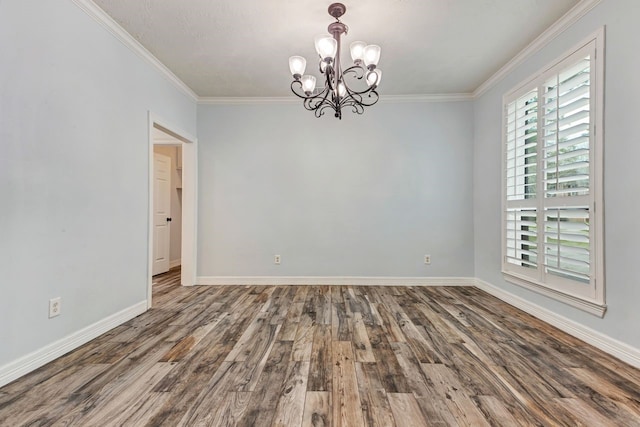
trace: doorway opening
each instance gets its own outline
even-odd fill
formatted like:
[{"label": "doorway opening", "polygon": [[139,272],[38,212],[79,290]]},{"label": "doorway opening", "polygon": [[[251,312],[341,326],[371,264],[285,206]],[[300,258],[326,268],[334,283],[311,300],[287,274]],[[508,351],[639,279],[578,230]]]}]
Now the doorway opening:
[{"label": "doorway opening", "polygon": [[154,176],[153,187],[154,206],[153,211],[153,253],[152,276],[164,273],[181,266],[181,245],[182,239],[181,235],[182,215],[182,149],[180,141],[154,127],[154,155],[153,172]]},{"label": "doorway opening", "polygon": [[148,278],[147,307],[151,309],[153,293],[153,276],[167,272],[171,269],[180,268],[180,285],[189,286],[195,284],[195,274],[196,246],[195,242],[196,226],[196,139],[159,119],[150,113],[149,118],[149,211]]}]

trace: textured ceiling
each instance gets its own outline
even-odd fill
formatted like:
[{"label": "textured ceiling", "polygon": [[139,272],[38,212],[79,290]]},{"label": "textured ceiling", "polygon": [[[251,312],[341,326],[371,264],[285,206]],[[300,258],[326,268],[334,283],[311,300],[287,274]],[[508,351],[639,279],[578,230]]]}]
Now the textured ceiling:
[{"label": "textured ceiling", "polygon": [[[93,0],[107,13],[200,96],[231,97],[268,97],[289,95],[290,77],[287,58],[298,53],[308,59],[307,73],[317,70],[313,40],[315,35],[326,32],[326,26],[334,20],[326,13],[330,1],[303,0]],[[387,95],[410,95],[472,92],[580,0],[358,0],[344,2],[348,10],[341,20],[351,28],[343,43],[343,64],[350,60],[348,44],[357,39],[383,47],[379,67],[384,71],[379,93]]]}]

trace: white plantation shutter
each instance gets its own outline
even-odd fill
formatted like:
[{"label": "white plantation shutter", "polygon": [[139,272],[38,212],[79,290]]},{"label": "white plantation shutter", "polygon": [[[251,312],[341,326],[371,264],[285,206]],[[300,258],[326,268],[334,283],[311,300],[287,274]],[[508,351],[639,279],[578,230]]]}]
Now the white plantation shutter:
[{"label": "white plantation shutter", "polygon": [[538,257],[536,211],[535,209],[507,209],[506,220],[506,244],[507,248],[506,255],[506,261],[512,264],[528,268],[537,268]]},{"label": "white plantation shutter", "polygon": [[507,276],[542,287],[594,302],[604,308],[604,293],[595,280],[604,276],[595,270],[601,258],[601,219],[594,214],[596,193],[601,190],[601,159],[594,156],[602,151],[600,134],[596,135],[597,110],[602,108],[601,88],[596,88],[595,72],[603,67],[597,60],[596,48],[602,44],[595,37],[531,81],[505,97],[504,122],[504,153],[503,270]]},{"label": "white plantation shutter", "polygon": [[590,184],[590,144],[591,140],[590,85],[591,55],[587,55],[554,76],[544,83],[543,112],[544,144],[543,153],[544,220],[545,227],[544,252],[544,265],[547,273],[585,283],[590,282],[590,232],[589,228]]},{"label": "white plantation shutter", "polygon": [[506,187],[507,197],[509,201],[529,199],[536,196],[537,136],[537,90],[528,93],[509,104],[507,114],[507,137],[506,174],[507,180]]},{"label": "white plantation shutter", "polygon": [[561,197],[573,197],[589,194],[589,161],[590,133],[591,129],[590,120],[590,56],[581,59],[567,70],[556,75],[545,83],[543,126],[544,130],[544,185],[546,198]]},{"label": "white plantation shutter", "polygon": [[590,273],[590,264],[589,211],[588,207],[563,209],[545,209],[544,215],[545,221],[545,267],[547,272],[558,276],[576,280],[585,283],[589,283]]},{"label": "white plantation shutter", "polygon": [[534,89],[519,97],[508,105],[506,111],[506,138],[505,173],[506,181],[505,185],[506,199],[506,252],[505,256],[506,262],[524,269],[537,269],[538,263],[538,231],[536,207],[537,170],[538,156],[537,150],[538,124],[538,90]]}]

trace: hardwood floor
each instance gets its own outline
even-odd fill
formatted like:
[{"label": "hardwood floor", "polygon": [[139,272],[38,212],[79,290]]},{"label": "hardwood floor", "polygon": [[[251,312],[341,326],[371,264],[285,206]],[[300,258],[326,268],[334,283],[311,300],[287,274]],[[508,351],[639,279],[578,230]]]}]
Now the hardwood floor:
[{"label": "hardwood floor", "polygon": [[179,287],[177,270],[155,278],[153,309],[28,375],[0,389],[0,425],[141,426],[145,425],[190,426],[436,426],[535,425],[640,426],[640,371],[476,289],[460,287],[259,286]]}]

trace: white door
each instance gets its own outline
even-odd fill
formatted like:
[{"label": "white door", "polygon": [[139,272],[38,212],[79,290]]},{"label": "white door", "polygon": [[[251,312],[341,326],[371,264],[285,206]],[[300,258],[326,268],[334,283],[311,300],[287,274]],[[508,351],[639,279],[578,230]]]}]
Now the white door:
[{"label": "white door", "polygon": [[153,265],[152,274],[155,275],[168,271],[170,267],[170,227],[171,217],[170,213],[171,169],[171,158],[165,155],[154,153],[154,189],[153,198],[154,202],[153,253]]}]

